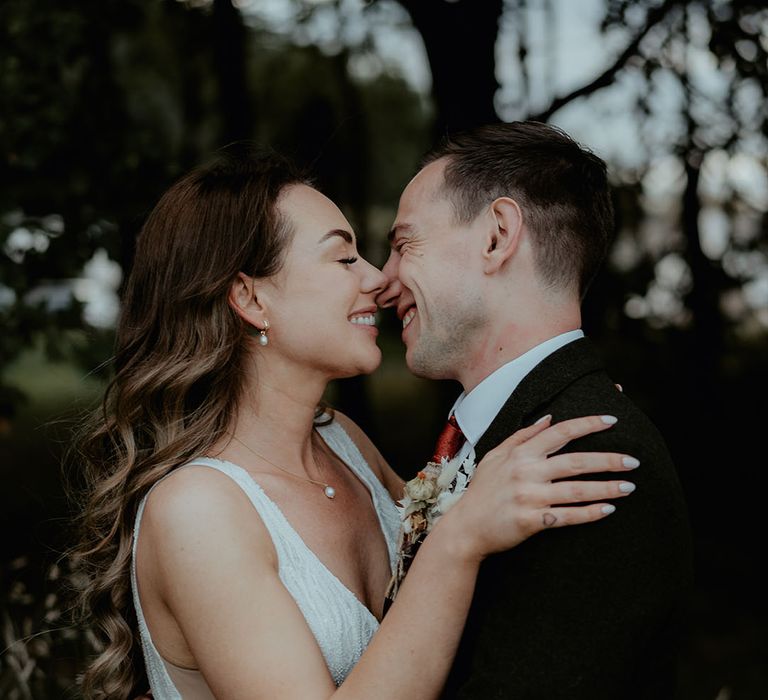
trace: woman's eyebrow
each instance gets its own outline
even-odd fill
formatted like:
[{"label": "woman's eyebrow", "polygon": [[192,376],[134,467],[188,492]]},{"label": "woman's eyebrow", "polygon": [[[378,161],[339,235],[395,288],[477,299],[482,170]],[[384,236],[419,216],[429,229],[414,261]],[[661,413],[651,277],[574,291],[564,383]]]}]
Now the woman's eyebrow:
[{"label": "woman's eyebrow", "polygon": [[345,241],[350,244],[354,244],[354,238],[353,234],[348,231],[341,229],[333,229],[322,236],[318,242],[318,246],[324,242],[337,236],[342,238]]}]

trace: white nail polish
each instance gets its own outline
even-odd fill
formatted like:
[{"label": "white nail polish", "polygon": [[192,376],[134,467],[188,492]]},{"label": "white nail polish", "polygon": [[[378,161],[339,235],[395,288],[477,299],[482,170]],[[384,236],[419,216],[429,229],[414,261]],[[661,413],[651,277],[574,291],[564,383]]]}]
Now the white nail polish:
[{"label": "white nail polish", "polygon": [[603,415],[605,416],[601,416],[601,421],[606,424],[609,425],[614,425],[618,420],[616,417],[608,415]]},{"label": "white nail polish", "polygon": [[536,425],[543,422],[552,417],[551,414],[546,414],[548,415],[543,416],[536,421],[535,421],[534,425]]},{"label": "white nail polish", "polygon": [[603,505],[601,509],[602,513],[607,515],[612,513],[616,510],[615,506],[611,505]]},{"label": "white nail polish", "polygon": [[629,469],[633,469],[639,466],[640,462],[636,458],[630,457],[623,457],[622,462],[624,467]]},{"label": "white nail polish", "polygon": [[633,492],[636,488],[635,484],[628,482],[624,482],[619,485],[619,490],[624,493],[629,493]]}]

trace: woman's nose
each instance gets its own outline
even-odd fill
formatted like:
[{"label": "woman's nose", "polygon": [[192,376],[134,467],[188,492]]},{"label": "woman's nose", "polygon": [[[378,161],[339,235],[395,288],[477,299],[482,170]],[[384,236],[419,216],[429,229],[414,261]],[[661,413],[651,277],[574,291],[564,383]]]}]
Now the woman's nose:
[{"label": "woman's nose", "polygon": [[379,269],[366,260],[363,259],[359,261],[363,264],[363,276],[361,288],[362,292],[367,294],[374,293],[378,295],[383,291],[387,284],[387,279],[383,271]]}]

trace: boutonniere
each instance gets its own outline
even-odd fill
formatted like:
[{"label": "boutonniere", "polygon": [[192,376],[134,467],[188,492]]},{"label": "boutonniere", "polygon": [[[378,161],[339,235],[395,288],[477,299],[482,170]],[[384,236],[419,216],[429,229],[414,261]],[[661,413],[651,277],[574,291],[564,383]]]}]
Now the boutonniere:
[{"label": "boutonniere", "polygon": [[388,595],[393,600],[401,583],[420,544],[444,514],[460,499],[467,487],[475,468],[474,455],[470,454],[462,460],[457,458],[449,459],[443,458],[440,463],[430,462],[412,479],[405,484],[403,498],[396,504],[401,515],[401,528],[399,537],[396,568]]}]

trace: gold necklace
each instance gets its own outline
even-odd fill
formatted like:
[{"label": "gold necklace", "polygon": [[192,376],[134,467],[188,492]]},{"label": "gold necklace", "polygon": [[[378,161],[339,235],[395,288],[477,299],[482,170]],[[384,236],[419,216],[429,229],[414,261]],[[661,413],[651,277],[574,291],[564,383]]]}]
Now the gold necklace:
[{"label": "gold necklace", "polygon": [[[276,464],[267,458],[255,451],[236,436],[230,432],[231,437],[256,456],[281,471],[295,478],[309,482],[323,487],[323,491],[325,496],[330,499],[334,498],[336,494],[335,488],[327,483],[309,478],[308,476],[302,476],[292,472]],[[322,478],[323,474],[319,461],[315,461]]]}]

